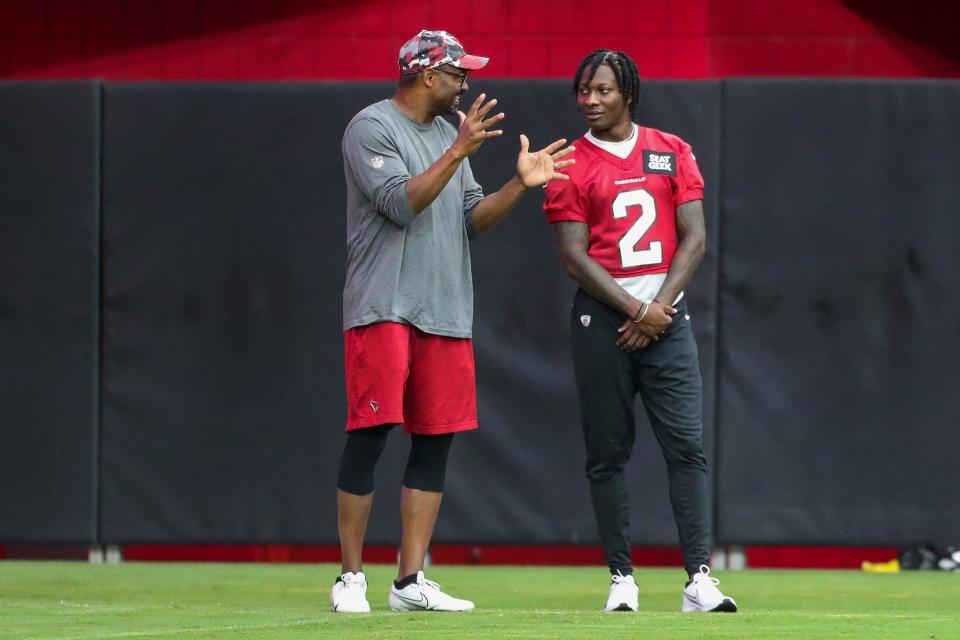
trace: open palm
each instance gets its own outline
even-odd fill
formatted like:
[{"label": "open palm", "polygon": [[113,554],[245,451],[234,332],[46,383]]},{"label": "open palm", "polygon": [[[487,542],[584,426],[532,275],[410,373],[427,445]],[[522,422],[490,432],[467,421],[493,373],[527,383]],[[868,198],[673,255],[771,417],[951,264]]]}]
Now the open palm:
[{"label": "open palm", "polygon": [[565,156],[574,151],[575,147],[571,146],[564,148],[567,139],[560,139],[540,150],[535,152],[529,151],[529,139],[521,133],[520,138],[520,150],[516,167],[517,174],[527,188],[543,185],[551,179],[559,179],[566,180],[570,178],[558,171],[573,164],[576,160],[560,160]]}]

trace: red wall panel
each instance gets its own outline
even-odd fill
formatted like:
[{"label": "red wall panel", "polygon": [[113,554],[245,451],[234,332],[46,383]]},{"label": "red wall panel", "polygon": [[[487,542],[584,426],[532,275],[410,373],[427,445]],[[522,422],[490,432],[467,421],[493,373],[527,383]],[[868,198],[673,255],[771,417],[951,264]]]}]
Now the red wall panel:
[{"label": "red wall panel", "polygon": [[[124,545],[121,550],[126,561],[262,562],[271,563],[335,563],[340,561],[340,545]],[[499,565],[591,565],[600,566],[604,564],[602,548],[594,546],[554,545],[450,545],[438,544],[431,547],[432,562],[439,565],[466,564]],[[891,547],[815,547],[749,546],[745,549],[746,565],[751,568],[860,569],[863,561],[886,562],[899,556],[899,549]],[[86,547],[57,545],[11,545],[10,550],[0,544],[0,558],[35,559],[47,558],[80,559],[86,557]],[[632,547],[632,563],[638,567],[668,566],[673,568],[682,564],[682,553],[678,547]],[[364,548],[364,558],[367,563],[395,563],[398,551],[394,546],[370,545]]]},{"label": "red wall panel", "polygon": [[956,36],[952,37],[935,36],[922,43],[902,39],[894,40],[873,39],[857,41],[852,44],[849,76],[889,76],[912,77],[953,78],[960,77],[960,47]]},{"label": "red wall panel", "polygon": [[86,77],[119,79],[124,77],[126,65],[125,56],[123,52],[123,41],[122,36],[112,35],[104,35],[88,42],[85,47]]},{"label": "red wall panel", "polygon": [[795,76],[845,76],[852,75],[850,56],[851,45],[847,41],[830,39],[818,39],[811,44],[812,40],[786,39],[737,38],[729,40],[715,40],[710,45],[710,77],[722,77],[732,75],[747,75],[768,76],[772,75]]},{"label": "red wall panel", "polygon": [[675,36],[682,38],[686,36],[700,36],[705,37],[710,34],[710,7],[713,0],[674,0],[669,3],[669,32]]},{"label": "red wall panel", "polygon": [[164,0],[161,4],[160,14],[161,18],[161,32],[165,38],[192,38],[200,34],[200,0],[194,0],[190,2],[175,0]]},{"label": "red wall panel", "polygon": [[233,0],[207,0],[200,3],[199,17],[200,30],[205,33],[215,33],[219,31],[227,31],[237,27],[239,18],[239,8]]},{"label": "red wall panel", "polygon": [[96,3],[77,3],[85,6],[84,17],[84,31],[88,44],[94,44],[100,38],[104,37],[122,41],[124,33],[125,15],[125,0],[101,0]]},{"label": "red wall panel", "polygon": [[886,562],[899,557],[899,549],[892,547],[794,547],[772,546],[749,546],[745,549],[748,566],[752,568],[777,568],[859,569],[864,561],[879,563]]},{"label": "red wall panel", "polygon": [[806,0],[802,2],[791,2],[783,0],[711,0],[710,20],[711,34],[729,37],[768,37],[773,35],[798,37],[805,36],[845,38],[875,36],[876,29],[866,18],[838,0]]},{"label": "red wall panel", "polygon": [[18,39],[28,38],[42,41],[46,36],[46,18],[45,3],[39,2],[16,2],[12,0],[8,0],[7,4],[8,34],[9,38]]},{"label": "red wall panel", "polygon": [[84,32],[84,5],[68,0],[48,0],[46,4],[48,11],[46,35],[54,42],[68,40],[82,43]]},{"label": "red wall panel", "polygon": [[[124,6],[122,31],[128,43],[142,45],[150,44],[159,40],[162,34],[161,27],[161,8],[159,0],[143,0],[139,2],[125,2]],[[95,11],[95,6],[89,7]]]},{"label": "red wall panel", "polygon": [[613,0],[602,5],[557,0],[463,0],[455,5],[434,0],[400,3],[389,0],[330,1],[326,0],[52,0],[29,2],[0,0],[0,77],[32,78],[181,79],[391,79],[396,75],[394,57],[400,45],[421,28],[446,28],[462,39],[469,49],[491,57],[487,77],[567,77],[586,51],[603,46],[625,50],[636,58],[647,78],[716,78],[740,75],[877,76],[896,77],[960,77],[960,23],[950,19],[947,0],[931,0],[918,7],[863,0],[641,0]]},{"label": "red wall panel", "polygon": [[47,61],[45,44],[41,40],[19,39],[12,39],[8,45],[8,59],[11,74],[18,75],[19,70],[26,69],[33,70],[29,77],[46,78]]}]

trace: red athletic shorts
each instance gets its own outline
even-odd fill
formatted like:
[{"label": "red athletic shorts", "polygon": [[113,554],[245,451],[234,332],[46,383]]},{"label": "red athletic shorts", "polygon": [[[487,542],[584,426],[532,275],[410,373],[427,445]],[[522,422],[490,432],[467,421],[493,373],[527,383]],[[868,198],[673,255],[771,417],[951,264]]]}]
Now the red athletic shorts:
[{"label": "red athletic shorts", "polygon": [[422,434],[442,434],[477,429],[475,369],[471,340],[428,334],[410,325],[392,322],[384,322],[349,329],[344,334],[347,405],[347,431],[372,426],[391,423],[404,425],[404,431]]}]

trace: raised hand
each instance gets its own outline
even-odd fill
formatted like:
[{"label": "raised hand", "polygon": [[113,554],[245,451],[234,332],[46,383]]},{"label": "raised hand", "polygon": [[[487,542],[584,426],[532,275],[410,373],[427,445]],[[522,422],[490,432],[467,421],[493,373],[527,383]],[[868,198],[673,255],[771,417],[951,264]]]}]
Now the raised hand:
[{"label": "raised hand", "polygon": [[520,138],[520,148],[516,168],[517,175],[527,188],[543,185],[552,179],[568,180],[570,177],[557,171],[575,163],[575,159],[565,160],[559,160],[576,149],[572,146],[563,148],[566,143],[566,139],[560,139],[538,151],[534,152],[529,152],[529,139],[521,133]]},{"label": "raised hand", "polygon": [[497,99],[493,99],[483,104],[485,93],[481,93],[474,102],[466,114],[461,111],[457,111],[459,121],[459,133],[451,148],[458,158],[468,157],[477,151],[483,142],[489,138],[502,135],[502,130],[487,131],[488,127],[493,126],[506,116],[502,112],[489,118],[484,118],[497,103]]}]

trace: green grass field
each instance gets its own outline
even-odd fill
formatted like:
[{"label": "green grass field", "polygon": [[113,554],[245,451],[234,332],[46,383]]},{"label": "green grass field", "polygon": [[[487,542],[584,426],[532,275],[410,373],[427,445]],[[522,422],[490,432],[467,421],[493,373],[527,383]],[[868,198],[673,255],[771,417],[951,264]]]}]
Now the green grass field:
[{"label": "green grass field", "polygon": [[382,565],[367,566],[372,613],[363,616],[328,613],[328,589],[339,568],[331,565],[199,564],[126,563],[118,565],[90,565],[85,563],[0,561],[0,638],[22,640],[118,638],[192,639],[441,638],[641,638],[660,639],[910,638],[922,640],[960,638],[960,573],[922,572],[895,574],[865,574],[854,571],[782,571],[754,570],[718,573],[723,591],[739,600],[741,614],[679,614],[682,573],[675,569],[640,569],[636,575],[641,588],[641,612],[634,614],[600,614],[607,587],[604,568],[478,567],[431,567],[427,575],[455,594],[475,600],[478,609],[468,613],[392,613],[386,607],[386,593],[395,568]]}]

